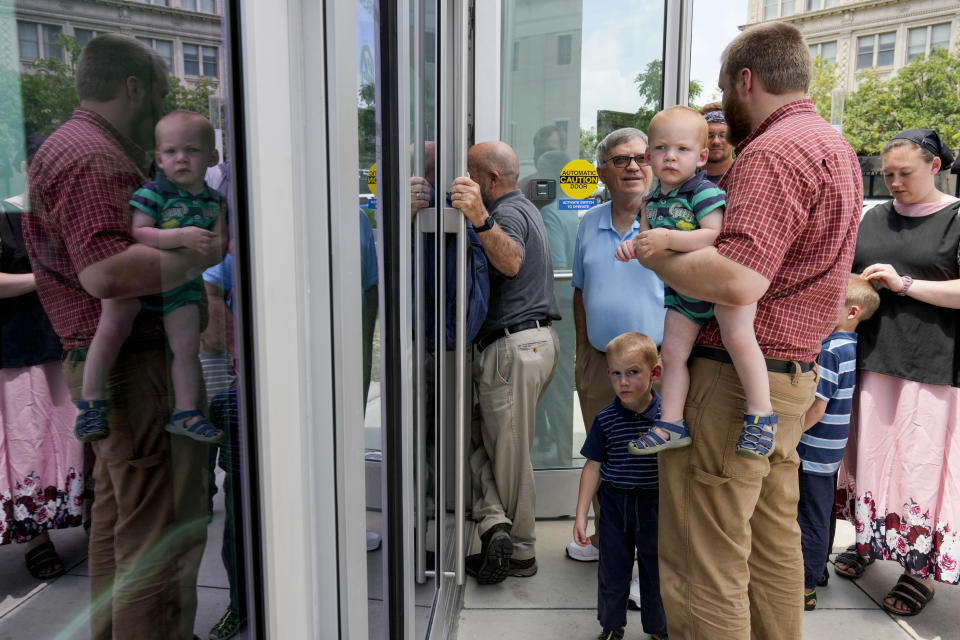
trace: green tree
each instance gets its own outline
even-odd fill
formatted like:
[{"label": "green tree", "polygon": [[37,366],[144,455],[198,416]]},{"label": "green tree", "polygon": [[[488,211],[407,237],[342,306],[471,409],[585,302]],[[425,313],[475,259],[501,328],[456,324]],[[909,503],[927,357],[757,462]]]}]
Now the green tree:
[{"label": "green tree", "polygon": [[[634,81],[642,101],[641,106],[636,115],[637,120],[635,126],[639,129],[646,132],[649,127],[649,123],[653,116],[663,107],[663,60],[656,59],[651,61],[643,71],[637,74]],[[688,92],[688,104],[693,105],[693,101],[697,99],[702,92],[702,84],[695,80],[690,80]]]},{"label": "green tree", "polygon": [[600,141],[600,137],[594,127],[580,129],[579,146],[579,158],[594,162],[596,159],[596,148]]},{"label": "green tree", "polygon": [[169,90],[167,97],[167,106],[170,111],[179,110],[187,110],[202,114],[209,117],[210,102],[209,97],[216,94],[216,85],[212,79],[205,77],[198,78],[192,86],[174,76],[170,76],[168,80]]},{"label": "green tree", "polygon": [[844,135],[857,152],[863,154],[878,154],[885,143],[901,130],[912,128],[930,128],[936,130],[947,145],[955,150],[960,144],[960,54],[937,49],[928,56],[921,56],[899,70],[892,79],[884,81],[875,70],[869,70],[861,77],[858,88],[847,96],[844,117]]},{"label": "green tree", "polygon": [[817,113],[826,120],[830,120],[832,104],[832,92],[838,86],[837,64],[829,62],[820,56],[813,59],[813,72],[808,95],[814,103]]},{"label": "green tree", "polygon": [[23,115],[23,126],[28,135],[42,135],[51,133],[72,116],[73,109],[79,104],[74,84],[74,65],[82,47],[75,38],[59,34],[58,41],[65,59],[50,57],[34,62],[32,71],[22,74],[20,79]]}]

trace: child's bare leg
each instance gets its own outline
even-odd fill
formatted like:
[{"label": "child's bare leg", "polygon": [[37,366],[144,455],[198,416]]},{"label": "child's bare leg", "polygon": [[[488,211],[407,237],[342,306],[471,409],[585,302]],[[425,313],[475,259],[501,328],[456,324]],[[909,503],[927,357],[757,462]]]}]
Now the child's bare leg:
[{"label": "child's bare leg", "polygon": [[[200,325],[199,310],[196,304],[187,304],[171,311],[164,316],[164,326],[173,356],[171,366],[171,375],[174,393],[174,406],[181,411],[194,410],[198,409],[201,372],[198,355],[199,349],[199,329]],[[197,421],[199,416],[187,420],[187,425]]]},{"label": "child's bare leg", "polygon": [[[681,313],[669,308],[666,313],[663,341],[661,347],[661,356],[663,364],[663,371],[661,387],[661,421],[665,422],[680,423],[683,418],[684,405],[689,387],[689,374],[687,362],[699,331],[700,326]],[[657,427],[653,430],[663,439],[669,440],[671,436],[666,430]]]},{"label": "child's bare leg", "polygon": [[757,342],[753,324],[756,311],[756,303],[745,306],[733,306],[715,305],[715,313],[720,329],[723,343],[731,357],[745,392],[747,413],[764,416],[773,412],[770,397],[768,374],[764,357]]},{"label": "child's bare leg", "polygon": [[130,335],[135,318],[141,307],[140,301],[135,298],[102,299],[100,319],[93,339],[90,344],[84,366],[82,392],[83,400],[103,400],[106,396],[106,386],[108,378],[123,344]]}]

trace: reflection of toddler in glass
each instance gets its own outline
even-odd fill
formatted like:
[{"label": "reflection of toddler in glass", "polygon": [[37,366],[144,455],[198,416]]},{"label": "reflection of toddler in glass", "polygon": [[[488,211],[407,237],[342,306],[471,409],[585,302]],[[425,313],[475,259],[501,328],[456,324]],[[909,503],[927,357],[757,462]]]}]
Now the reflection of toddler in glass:
[{"label": "reflection of toddler in glass", "polygon": [[[75,431],[79,440],[87,442],[108,437],[110,432],[107,416],[106,385],[109,374],[141,308],[162,311],[165,331],[172,353],[171,373],[175,402],[166,430],[204,442],[220,442],[224,433],[212,425],[198,409],[201,375],[198,357],[200,321],[198,303],[205,293],[200,278],[158,295],[135,299],[103,299],[100,320],[85,361],[82,397],[76,404],[80,410]],[[218,164],[212,124],[201,114],[179,110],[162,118],[155,128],[156,164],[163,173],[135,193],[130,202],[133,209],[132,235],[138,242],[162,249],[186,248],[206,253],[215,243],[223,243],[222,195],[206,186],[204,179],[207,168]]]},{"label": "reflection of toddler in glass", "polygon": [[[744,429],[736,445],[736,453],[743,457],[761,459],[769,456],[773,449],[778,417],[772,411],[766,365],[752,328],[757,305],[739,306],[716,305],[690,298],[666,286],[664,303],[667,308],[661,352],[664,368],[662,383],[662,415],[655,428],[629,444],[630,452],[639,455],[652,454],[665,449],[690,445],[691,438],[682,414],[689,385],[689,374],[686,364],[701,326],[716,314],[723,342],[738,373],[745,392],[747,412],[744,416]],[[690,107],[676,106],[660,111],[650,122],[647,159],[660,183],[647,197],[641,223],[641,232],[636,239],[623,242],[617,249],[617,258],[626,261],[637,256],[645,257],[664,250],[688,252],[712,245],[720,231],[726,194],[707,179],[705,172],[697,170],[706,164],[708,127],[704,117]]]}]

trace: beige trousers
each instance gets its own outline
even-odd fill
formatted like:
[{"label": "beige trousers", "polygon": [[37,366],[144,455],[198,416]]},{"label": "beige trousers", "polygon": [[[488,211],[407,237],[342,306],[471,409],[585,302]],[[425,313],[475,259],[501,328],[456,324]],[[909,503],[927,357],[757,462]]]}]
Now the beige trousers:
[{"label": "beige trousers", "polygon": [[473,451],[470,462],[473,479],[473,518],[479,522],[479,533],[483,534],[494,525],[501,523],[510,524],[515,560],[525,560],[535,556],[535,486],[530,454],[536,425],[536,406],[553,377],[557,365],[559,346],[557,335],[552,326],[526,330],[503,337],[481,351],[474,347],[473,374],[480,420],[474,420],[472,437]]}]

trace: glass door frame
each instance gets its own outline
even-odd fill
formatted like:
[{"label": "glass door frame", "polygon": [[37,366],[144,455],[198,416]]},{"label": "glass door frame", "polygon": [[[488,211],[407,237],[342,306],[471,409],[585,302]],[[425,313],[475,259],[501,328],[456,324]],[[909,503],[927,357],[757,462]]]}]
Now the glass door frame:
[{"label": "glass door frame", "polygon": [[[496,43],[495,52],[490,50],[486,64],[473,67],[473,86],[475,122],[474,136],[476,141],[501,140],[502,95],[501,82],[501,58],[503,31],[502,1],[496,1],[475,16],[475,42]],[[692,42],[693,0],[664,0],[663,97],[664,107],[687,103],[689,91],[690,55]],[[574,517],[580,474],[580,467],[563,468],[533,469],[537,489],[537,518]],[[569,280],[569,273],[557,272],[557,280]],[[561,315],[573,313],[569,310],[561,309]]]}]

